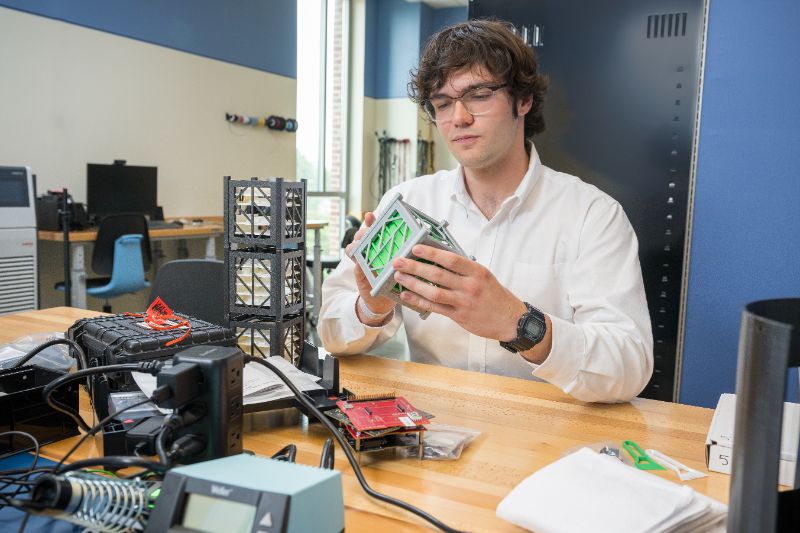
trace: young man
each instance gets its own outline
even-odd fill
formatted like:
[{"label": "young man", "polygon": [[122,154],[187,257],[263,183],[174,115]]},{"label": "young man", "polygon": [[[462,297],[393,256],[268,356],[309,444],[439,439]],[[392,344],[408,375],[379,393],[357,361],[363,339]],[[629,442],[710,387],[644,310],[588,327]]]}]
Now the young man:
[{"label": "young man", "polygon": [[[642,391],[653,371],[652,336],[639,262],[637,239],[620,205],[604,193],[578,179],[543,166],[530,139],[545,128],[541,112],[547,81],[540,75],[534,53],[503,23],[496,21],[470,21],[444,29],[428,41],[410,85],[411,98],[424,108],[460,165],[455,169],[417,178],[388,191],[376,211],[380,212],[398,191],[405,201],[436,219],[449,221],[448,231],[475,261],[430,247],[416,246],[412,253],[437,265],[404,259],[395,259],[396,280],[409,290],[402,293],[403,302],[432,314],[423,321],[414,310],[382,297],[371,298],[369,283],[360,268],[346,259],[324,282],[319,333],[325,347],[333,353],[363,353],[390,338],[404,320],[412,360],[510,376],[542,378],[584,401],[628,401]],[[376,218],[370,212],[356,238],[360,238]]]}]

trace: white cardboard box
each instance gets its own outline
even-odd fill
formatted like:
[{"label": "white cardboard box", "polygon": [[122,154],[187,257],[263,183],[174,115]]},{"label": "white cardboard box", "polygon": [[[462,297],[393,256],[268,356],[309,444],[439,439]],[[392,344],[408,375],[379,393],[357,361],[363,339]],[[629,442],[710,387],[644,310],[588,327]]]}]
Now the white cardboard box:
[{"label": "white cardboard box", "polygon": [[[735,414],[736,394],[722,394],[715,410],[706,440],[706,457],[709,470],[730,475],[731,467]],[[800,429],[800,404],[785,402],[784,405],[779,473],[779,481],[781,485],[793,486]]]}]

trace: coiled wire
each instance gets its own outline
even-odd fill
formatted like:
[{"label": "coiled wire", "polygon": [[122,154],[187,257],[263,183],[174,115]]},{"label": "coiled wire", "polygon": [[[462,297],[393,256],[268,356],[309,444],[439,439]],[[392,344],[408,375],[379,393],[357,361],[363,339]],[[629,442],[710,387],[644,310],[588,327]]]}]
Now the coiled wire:
[{"label": "coiled wire", "polygon": [[32,499],[39,508],[33,512],[61,519],[94,531],[113,533],[123,533],[143,531],[149,517],[151,504],[157,490],[160,486],[160,482],[150,482],[139,479],[116,479],[80,472],[71,472],[64,475],[54,476],[50,475],[42,476],[37,482]]}]

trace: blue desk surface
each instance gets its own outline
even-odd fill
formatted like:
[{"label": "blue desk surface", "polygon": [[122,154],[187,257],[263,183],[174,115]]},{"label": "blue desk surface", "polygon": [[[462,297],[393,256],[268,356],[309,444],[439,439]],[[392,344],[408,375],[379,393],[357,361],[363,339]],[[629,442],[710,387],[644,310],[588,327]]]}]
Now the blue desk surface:
[{"label": "blue desk surface", "polygon": [[[24,529],[25,533],[70,533],[82,531],[82,528],[64,521],[35,516],[31,515]],[[7,532],[17,531],[24,515],[23,512],[12,507],[8,506],[0,509],[0,531]],[[34,457],[31,453],[21,453],[16,455],[0,460],[0,470],[4,470],[31,466]],[[57,463],[40,457],[36,467],[53,465]],[[13,486],[7,488],[2,492],[13,492],[17,488]]]}]

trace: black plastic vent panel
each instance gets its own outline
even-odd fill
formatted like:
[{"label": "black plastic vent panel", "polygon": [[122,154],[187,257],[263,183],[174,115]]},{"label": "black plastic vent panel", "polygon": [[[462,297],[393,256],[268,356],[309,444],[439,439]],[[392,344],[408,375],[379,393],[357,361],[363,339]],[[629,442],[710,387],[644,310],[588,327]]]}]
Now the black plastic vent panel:
[{"label": "black plastic vent panel", "polygon": [[688,13],[684,12],[682,13],[656,14],[647,16],[647,39],[661,38],[684,37],[686,34],[686,30]]}]

